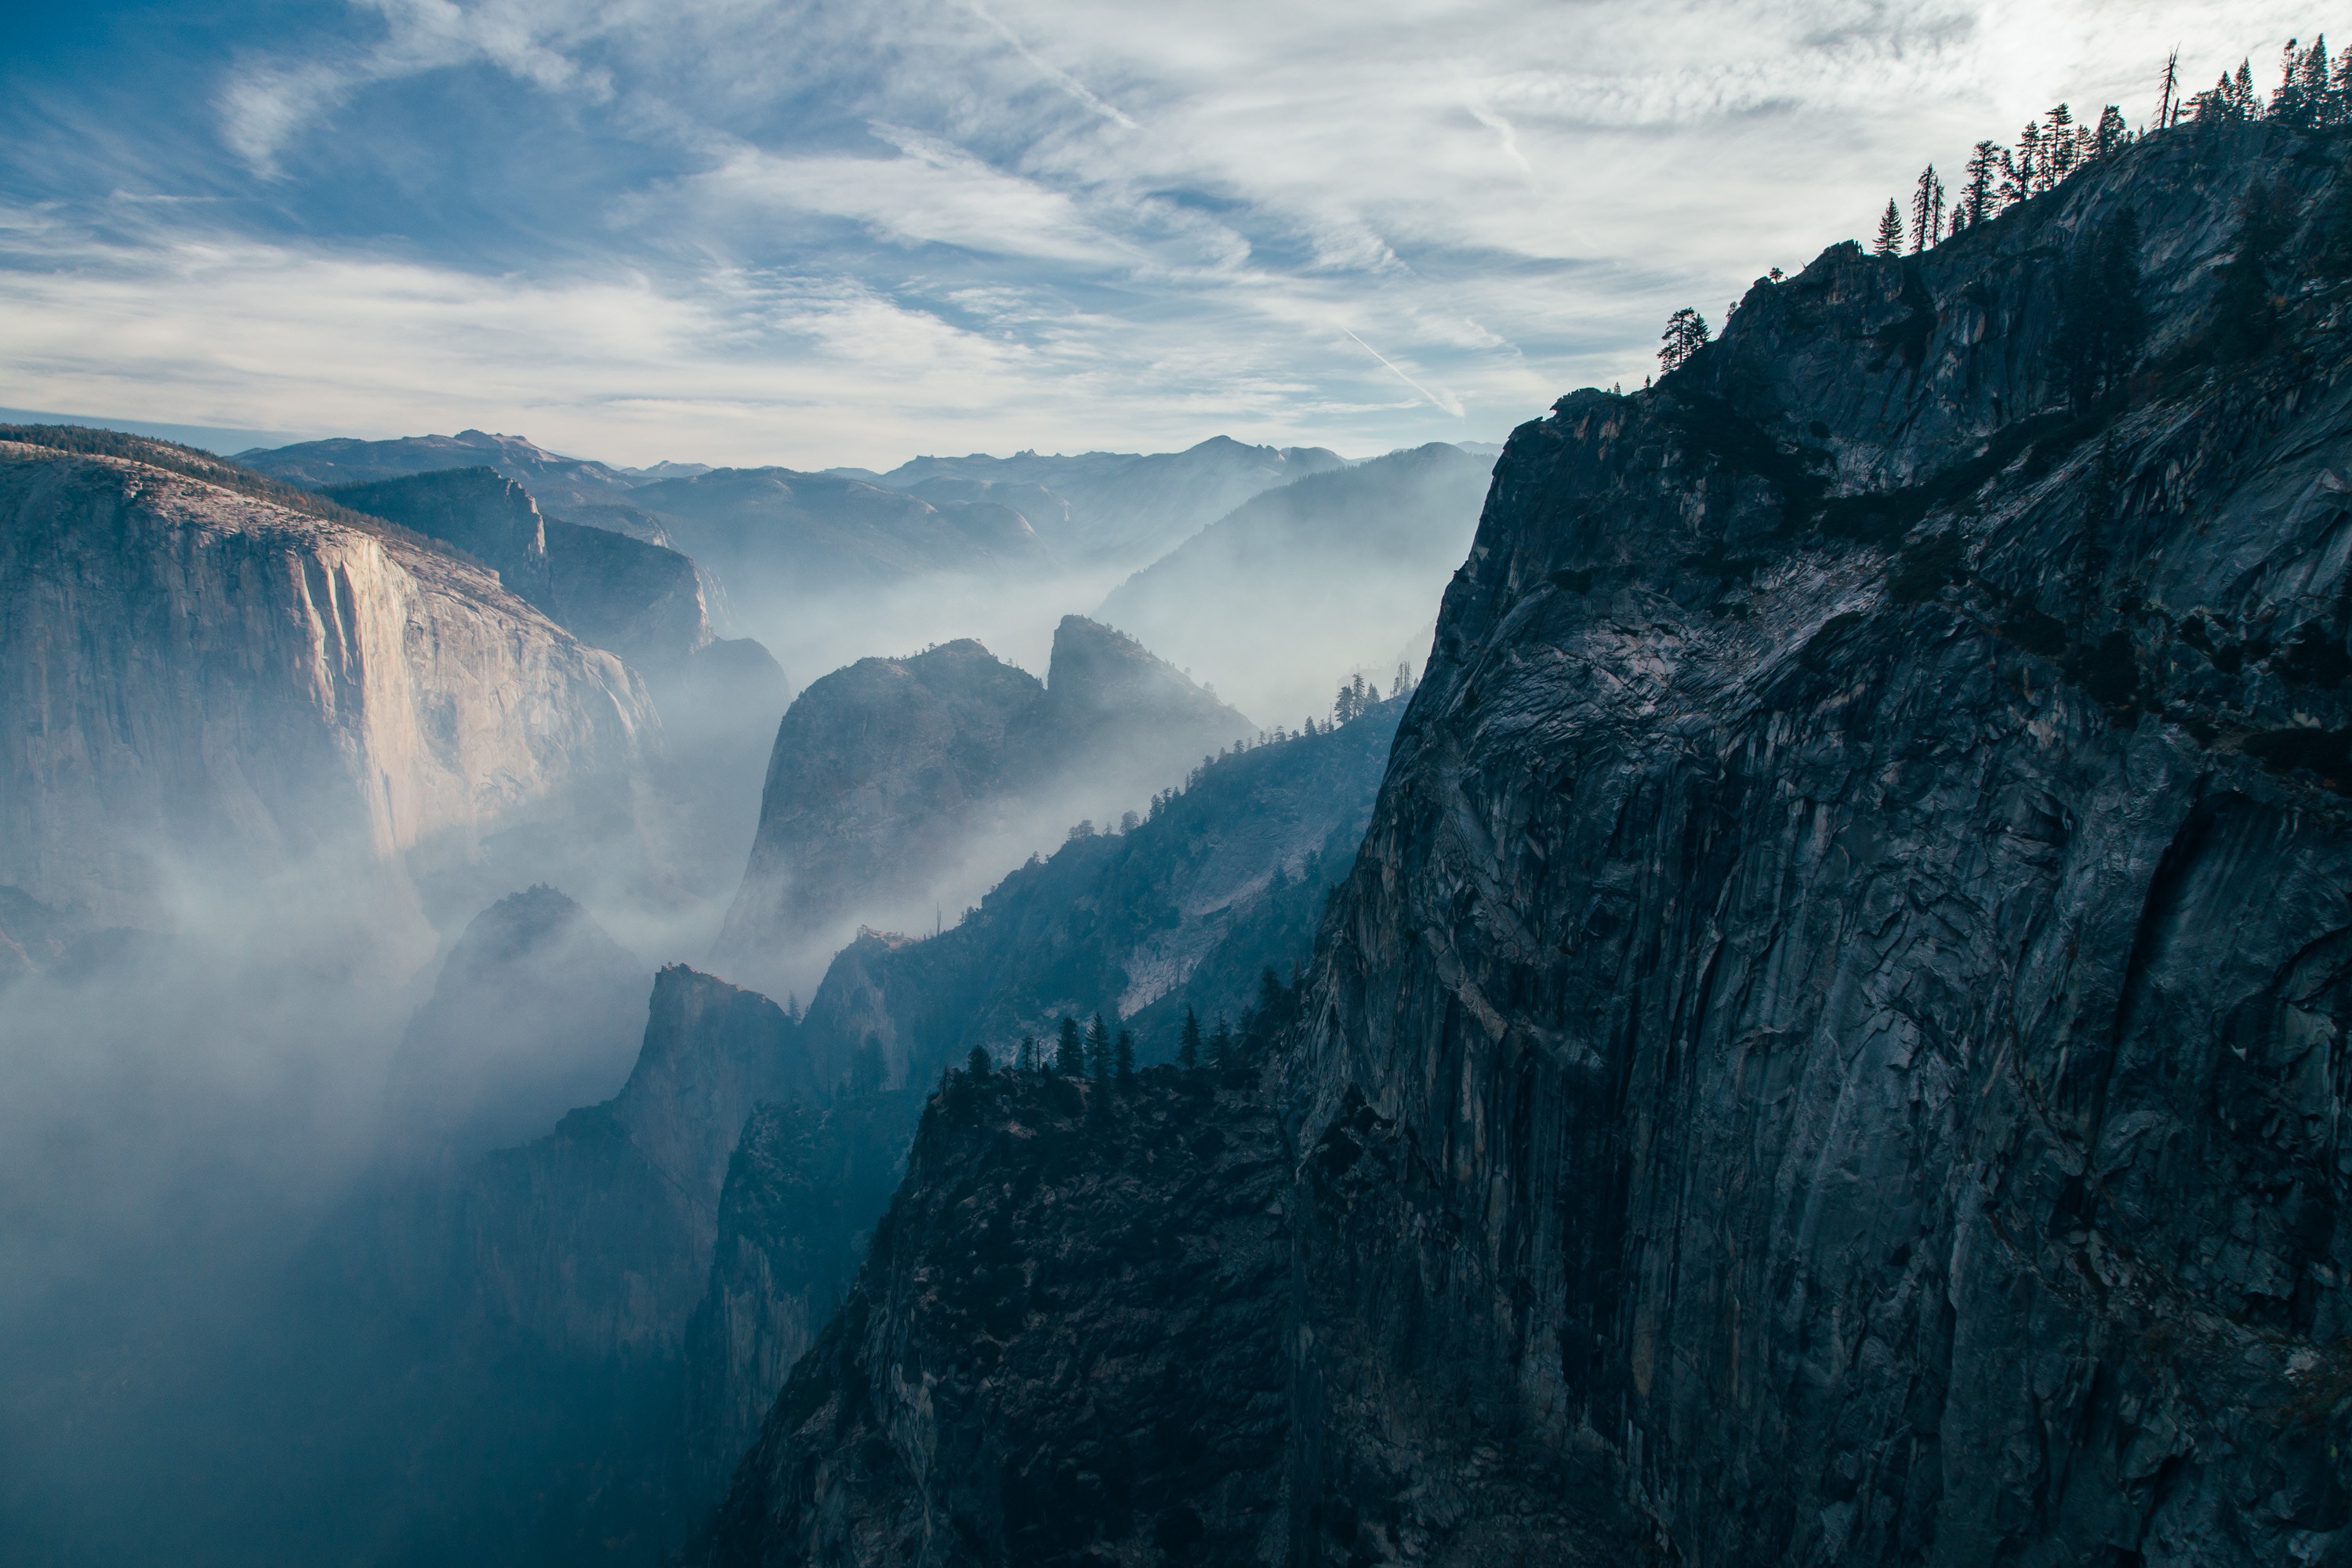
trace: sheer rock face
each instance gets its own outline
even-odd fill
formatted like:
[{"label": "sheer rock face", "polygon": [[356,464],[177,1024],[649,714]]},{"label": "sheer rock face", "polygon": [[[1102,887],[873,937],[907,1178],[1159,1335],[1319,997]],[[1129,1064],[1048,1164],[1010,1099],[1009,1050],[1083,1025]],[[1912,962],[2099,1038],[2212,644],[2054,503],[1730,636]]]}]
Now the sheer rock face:
[{"label": "sheer rock face", "polygon": [[855,1278],[871,1228],[899,1181],[905,1147],[921,1097],[903,1093],[842,1097],[822,1110],[800,1100],[755,1106],[729,1164],[707,1289],[684,1332],[688,1486],[702,1509],[720,1500],[735,1466],[752,1443],[788,1374],[839,1305]]},{"label": "sheer rock face", "polygon": [[333,501],[450,543],[497,570],[503,584],[587,644],[614,651],[637,669],[656,676],[675,673],[712,637],[694,562],[675,551],[606,529],[544,519],[525,487],[488,466],[422,473],[323,490]]},{"label": "sheer rock face", "polygon": [[626,1082],[612,1099],[568,1112],[546,1136],[468,1161],[448,1161],[434,1179],[400,1172],[365,1189],[342,1220],[322,1228],[320,1258],[367,1299],[497,1333],[517,1333],[565,1353],[593,1357],[627,1350],[674,1352],[707,1281],[727,1164],[754,1105],[811,1090],[794,1024],[771,1001],[678,964],[656,975],[641,1047]]},{"label": "sheer rock face", "polygon": [[[1299,1031],[1267,1076],[1297,1161],[1281,1184],[1287,1560],[1306,1563],[2267,1564],[2336,1562],[2352,1544],[2342,1061],[2352,1006],[2352,412],[2339,243],[2315,226],[2336,165],[2265,127],[2164,134],[1923,257],[1877,259],[1840,246],[1793,279],[1757,286],[1717,344],[1641,395],[1579,392],[1512,437],[1359,856],[1322,931]],[[796,1372],[718,1523],[717,1562],[1045,1562],[1002,1534],[1013,1455],[1086,1442],[1129,1405],[1100,1304],[1133,1275],[1086,1252],[1154,1200],[998,1228],[992,1216],[1066,1187],[999,1173],[1045,1142],[1026,1115],[961,1121],[944,1100],[850,1303]],[[2122,397],[2078,409],[2063,402],[2069,253],[2127,209],[2142,227],[2150,367]],[[2282,321],[2267,353],[2230,357],[2222,316],[2242,199],[2256,180],[2277,183],[2295,216],[2263,290]],[[1152,1343],[1214,1290],[1167,1277],[1132,1323]],[[1063,1381],[1038,1404],[1024,1357],[1061,1333]],[[1151,1561],[1143,1542],[1087,1516],[1110,1560]],[[1139,1145],[1103,1143],[1085,1180],[1113,1184]],[[1056,1298],[1034,1281],[1070,1256],[1089,1263]],[[1069,1461],[1076,1500],[1108,1446]]]},{"label": "sheer rock face", "polygon": [[164,865],[209,858],[231,868],[279,868],[320,852],[386,867],[419,847],[466,843],[523,820],[562,818],[626,784],[658,744],[658,729],[641,685],[614,657],[583,646],[476,567],[412,541],[315,517],[138,462],[8,444],[0,453],[0,878],[46,903],[114,920],[152,919]]},{"label": "sheer rock face", "polygon": [[2145,232],[2153,353],[2196,348],[2242,195],[2257,177],[2310,195],[2328,169],[2248,137],[2168,135],[1924,258],[1874,260],[1844,247],[1743,303],[1721,342],[1646,395],[1576,395],[1513,437],[1318,966],[1320,1014],[1291,1075],[1303,1118],[1295,1500],[1317,1521],[1305,1561],[1475,1562],[1495,1529],[1570,1535],[1581,1521],[1522,1468],[1470,1479],[1481,1447],[1610,1478],[1688,1563],[2282,1563],[2332,1560],[2351,1508],[2336,1451],[2347,1315],[2339,1067],[2352,1005],[2352,828],[2341,773],[2352,400],[2341,331],[2313,320],[2293,353],[2207,374],[2193,359],[2129,408],[2057,409],[2058,269],[2093,226],[2131,208]]},{"label": "sheer rock face", "polygon": [[1289,1157],[1278,1124],[1263,1105],[1215,1090],[1205,1073],[1155,1069],[1126,1087],[1026,1075],[956,1081],[927,1115],[903,1188],[844,1308],[793,1373],[698,1558],[715,1563],[965,1564],[1101,1563],[1282,1563],[1288,1528],[1281,1463],[1286,1427],[1284,1352]]},{"label": "sheer rock face", "polygon": [[1073,616],[1058,628],[1047,684],[997,659],[977,642],[961,639],[905,659],[867,659],[814,683],[794,701],[776,733],[756,839],[720,947],[748,974],[766,979],[778,963],[840,945],[860,921],[912,923],[928,913],[936,891],[960,876],[992,880],[982,858],[1027,849],[1045,823],[1075,800],[1143,799],[1201,756],[1248,730],[1248,722],[1123,636]]}]

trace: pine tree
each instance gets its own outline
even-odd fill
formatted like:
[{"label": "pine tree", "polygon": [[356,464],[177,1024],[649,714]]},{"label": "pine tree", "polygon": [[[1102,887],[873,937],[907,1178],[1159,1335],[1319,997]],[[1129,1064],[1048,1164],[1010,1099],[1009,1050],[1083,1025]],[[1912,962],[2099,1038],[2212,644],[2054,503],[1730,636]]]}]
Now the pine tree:
[{"label": "pine tree", "polygon": [[1066,1015],[1059,1019],[1058,1038],[1053,1070],[1058,1075],[1067,1077],[1084,1076],[1085,1064],[1078,1026],[1074,1018]]},{"label": "pine tree", "polygon": [[2000,174],[1998,186],[1998,210],[2004,210],[2031,196],[2030,170],[2021,170],[2011,151],[2005,148],[2000,151]]},{"label": "pine tree", "polygon": [[2072,174],[2075,165],[2077,150],[2074,123],[2069,105],[2063,101],[2048,111],[2044,142],[2044,162],[2048,171],[2048,184],[2053,187]]},{"label": "pine tree", "polygon": [[1180,1043],[1177,1058],[1180,1067],[1189,1070],[1198,1067],[1201,1056],[1202,1034],[1197,1016],[1189,1005],[1185,1010],[1180,1035]]},{"label": "pine tree", "polygon": [[2248,58],[2242,59],[2232,84],[2232,99],[2235,109],[2233,118],[2242,121],[2254,119],[2255,93]]},{"label": "pine tree", "polygon": [[2175,122],[2179,112],[2177,101],[2179,52],[2177,47],[2168,56],[2162,79],[2159,111],[2155,122],[2156,129],[2164,129]]},{"label": "pine tree", "polygon": [[1669,374],[1677,369],[1708,342],[1709,329],[1702,315],[1692,308],[1684,306],[1674,312],[1661,339],[1662,346],[1658,354],[1664,374]]},{"label": "pine tree", "polygon": [[1122,1028],[1118,1034],[1114,1053],[1114,1068],[1116,1079],[1123,1084],[1132,1082],[1136,1076],[1137,1066],[1134,1038],[1131,1031]]},{"label": "pine tree", "polygon": [[1086,1064],[1088,1076],[1097,1079],[1109,1078],[1112,1068],[1112,1049],[1110,1037],[1100,1014],[1096,1013],[1087,1026],[1086,1037]]},{"label": "pine tree", "polygon": [[1022,1037],[1016,1056],[1015,1064],[1017,1070],[1024,1074],[1034,1073],[1037,1068],[1037,1055],[1035,1037],[1025,1034]]},{"label": "pine tree", "polygon": [[1968,182],[1963,188],[1958,206],[1971,225],[1983,223],[1997,211],[1998,193],[2001,151],[1996,143],[1987,140],[1977,142],[1966,168]]},{"label": "pine tree", "polygon": [[2130,142],[2130,132],[2119,106],[2111,104],[2105,107],[2088,144],[2089,157],[2103,160],[2121,152]]},{"label": "pine tree", "polygon": [[971,1077],[975,1079],[986,1079],[991,1075],[992,1065],[992,1058],[984,1047],[976,1044],[971,1050],[968,1057],[967,1068]]},{"label": "pine tree", "polygon": [[2280,85],[2273,93],[2268,117],[2286,125],[2299,127],[2306,123],[2302,88],[2302,56],[2296,40],[2290,38],[2284,47],[2282,58]]},{"label": "pine tree", "polygon": [[2048,188],[2044,159],[2042,132],[2038,121],[2030,121],[2021,134],[2015,153],[2014,167],[2022,197],[2028,198]]},{"label": "pine tree", "polygon": [[1912,253],[1920,254],[1931,247],[1941,233],[1946,190],[1931,163],[1925,168],[1916,182],[1912,209]]},{"label": "pine tree", "polygon": [[1903,237],[1903,220],[1896,202],[1891,197],[1880,219],[1872,254],[1881,257],[1895,256],[1900,253]]},{"label": "pine tree", "polygon": [[1239,1063],[1237,1046],[1233,1031],[1224,1017],[1221,1014],[1216,1019],[1209,1042],[1212,1064],[1220,1074],[1230,1074],[1237,1069]]}]

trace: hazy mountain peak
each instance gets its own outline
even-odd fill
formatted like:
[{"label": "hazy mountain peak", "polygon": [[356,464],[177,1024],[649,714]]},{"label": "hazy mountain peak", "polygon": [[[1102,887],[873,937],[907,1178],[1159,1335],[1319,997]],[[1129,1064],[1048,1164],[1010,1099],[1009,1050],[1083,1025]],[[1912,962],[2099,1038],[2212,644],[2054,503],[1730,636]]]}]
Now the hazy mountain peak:
[{"label": "hazy mountain peak", "polygon": [[1134,723],[1153,715],[1174,723],[1229,725],[1236,733],[1252,728],[1250,721],[1128,634],[1081,616],[1065,616],[1055,632],[1047,681],[1047,695],[1065,724],[1089,723],[1107,717]]}]

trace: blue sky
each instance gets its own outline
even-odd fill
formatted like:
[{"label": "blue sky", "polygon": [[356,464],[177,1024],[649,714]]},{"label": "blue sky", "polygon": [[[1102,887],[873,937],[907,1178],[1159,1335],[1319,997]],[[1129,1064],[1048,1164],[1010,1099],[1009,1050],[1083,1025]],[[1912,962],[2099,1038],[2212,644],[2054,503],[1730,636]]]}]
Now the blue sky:
[{"label": "blue sky", "polygon": [[2283,5],[1801,1],[1780,4],[1095,1],[480,0],[12,6],[0,81],[0,405],[182,425],[382,437],[481,426],[610,460],[892,464],[916,453],[1181,447],[1213,434],[1367,453],[1428,439],[1496,439],[1574,385],[1641,378],[1667,310],[1694,302],[1714,321],[1750,279],[1859,233],[1928,159],[1948,166],[2059,99],[2147,116],[2164,52],[2178,43],[2193,85],[2251,52],[2267,86],[2280,44],[2309,18]]}]

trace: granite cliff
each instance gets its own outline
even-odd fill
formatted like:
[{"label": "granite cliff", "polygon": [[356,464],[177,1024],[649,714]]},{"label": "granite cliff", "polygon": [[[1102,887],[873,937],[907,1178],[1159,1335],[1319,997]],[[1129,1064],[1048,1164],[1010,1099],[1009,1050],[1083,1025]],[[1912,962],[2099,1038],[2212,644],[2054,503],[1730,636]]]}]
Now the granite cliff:
[{"label": "granite cliff", "polygon": [[609,530],[545,518],[524,486],[488,467],[431,471],[321,490],[326,500],[441,542],[497,570],[502,583],[584,643],[616,653],[643,679],[659,708],[667,756],[649,774],[657,797],[638,817],[648,851],[634,879],[635,900],[673,906],[688,899],[716,901],[730,893],[745,838],[756,818],[758,781],[769,735],[790,694],[783,672],[758,640],[713,637],[697,563],[677,551]]},{"label": "granite cliff", "polygon": [[960,907],[1033,843],[1051,840],[1076,816],[1142,801],[1200,758],[1249,731],[1249,722],[1122,635],[1073,616],[1058,627],[1046,682],[997,659],[977,642],[960,639],[906,659],[866,659],[814,683],[796,699],[777,731],[764,787],[758,834],[719,949],[730,969],[765,983],[818,964],[862,925],[919,928],[943,905]]},{"label": "granite cliff", "polygon": [[[634,987],[645,1026],[635,1063],[616,1094],[542,1122],[525,1142],[483,1152],[457,1139],[380,1164],[319,1228],[258,1330],[249,1376],[214,1395],[212,1421],[240,1435],[233,1468],[213,1478],[222,1522],[192,1530],[189,1560],[238,1561],[263,1537],[306,1562],[645,1563],[677,1535],[688,1510],[706,1505],[713,1483],[693,1480],[681,1422],[689,1384],[682,1352],[690,1321],[709,1288],[730,1161],[757,1107],[814,1102],[795,1023],[769,1000],[677,965]],[[488,912],[461,952],[471,984],[445,984],[411,1029],[432,1037],[469,1004],[477,1049],[497,1062],[534,1043],[533,992],[578,957],[584,933],[546,930],[555,896],[541,890]],[[509,1127],[545,1096],[499,1100]],[[572,1038],[562,1064],[580,1068],[591,1042]],[[521,924],[522,945],[499,940]]]},{"label": "granite cliff", "polygon": [[632,784],[660,749],[660,730],[642,686],[618,658],[579,643],[477,564],[411,532],[271,486],[209,456],[105,433],[17,429],[0,447],[0,880],[48,905],[114,922],[153,919],[172,868],[205,862],[231,875],[323,856],[390,873],[397,888],[403,866],[466,857],[483,837],[522,825],[627,816]]},{"label": "granite cliff", "polygon": [[[2189,127],[2155,136],[1922,256],[1874,258],[1848,244],[1747,295],[1719,342],[1641,395],[1577,392],[1511,437],[1391,757],[1378,808],[1259,1086],[1297,1153],[1283,1198],[1289,1272],[1252,1310],[1280,1321],[1283,1527],[1225,1559],[1301,1563],[2314,1563],[2342,1558],[2352,1517],[2340,1067],[2352,910],[2352,188],[2341,142],[2261,124]],[[1043,1552],[1013,1544],[1030,1479],[981,1437],[1005,1426],[1075,1442],[1124,1419],[1124,1494],[1211,1522],[1221,1481],[1142,1443],[1135,1378],[1039,1380],[1036,1342],[1120,1342],[1105,1287],[1015,1295],[1108,1221],[1055,1213],[974,1233],[1045,1173],[1003,1109],[951,1117],[952,1084],[924,1148],[845,1311],[795,1373],[719,1521],[712,1561],[806,1563],[1153,1561],[1137,1516],[1101,1507]],[[1172,1279],[1126,1332],[1152,1341],[1203,1300]],[[1073,1499],[1108,1495],[1101,1445],[1066,1461]]]}]

